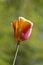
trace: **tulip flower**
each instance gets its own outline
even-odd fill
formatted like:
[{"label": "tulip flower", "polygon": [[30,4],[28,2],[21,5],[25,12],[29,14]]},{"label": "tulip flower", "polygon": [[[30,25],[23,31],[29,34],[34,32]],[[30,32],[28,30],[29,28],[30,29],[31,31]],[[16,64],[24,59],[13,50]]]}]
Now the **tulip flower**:
[{"label": "tulip flower", "polygon": [[31,34],[32,30],[33,24],[32,22],[22,17],[19,17],[18,20],[11,21],[13,22],[11,23],[13,27],[14,31],[14,38],[19,41],[23,41],[29,38]]},{"label": "tulip flower", "polygon": [[23,41],[29,38],[31,34],[32,30],[33,24],[30,20],[28,20],[23,17],[19,17],[18,20],[13,20],[11,24],[13,26],[14,32],[14,38],[18,41],[19,41],[17,45],[17,49],[14,60],[13,65],[15,64],[15,62],[18,50],[20,41]]}]

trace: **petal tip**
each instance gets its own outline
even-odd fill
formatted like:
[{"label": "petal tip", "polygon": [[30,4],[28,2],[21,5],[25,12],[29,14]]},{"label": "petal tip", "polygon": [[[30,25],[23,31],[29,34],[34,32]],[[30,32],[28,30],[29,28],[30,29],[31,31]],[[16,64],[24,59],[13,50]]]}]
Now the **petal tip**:
[{"label": "petal tip", "polygon": [[33,22],[30,21],[31,27],[33,27]]},{"label": "petal tip", "polygon": [[26,19],[24,17],[20,16],[19,19],[23,19],[25,22]]},{"label": "petal tip", "polygon": [[33,23],[31,21],[32,26],[33,28]]},{"label": "petal tip", "polygon": [[11,26],[13,26],[13,22],[11,22]]},{"label": "petal tip", "polygon": [[12,26],[12,21],[11,24]]}]

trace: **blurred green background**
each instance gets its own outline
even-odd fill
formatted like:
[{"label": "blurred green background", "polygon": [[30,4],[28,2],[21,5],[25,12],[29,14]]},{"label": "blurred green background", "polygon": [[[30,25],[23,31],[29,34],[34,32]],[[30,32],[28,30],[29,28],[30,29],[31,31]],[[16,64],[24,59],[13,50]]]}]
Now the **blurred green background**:
[{"label": "blurred green background", "polygon": [[21,42],[20,48],[18,54],[16,62],[16,65],[43,65],[43,0],[0,0],[0,65],[12,65],[12,64],[15,54],[16,47],[17,43],[16,45],[17,41],[14,40],[13,33],[13,29],[11,25],[12,20],[16,19],[17,17],[22,16],[32,21],[33,23],[34,24],[32,33],[29,39],[25,41]]}]

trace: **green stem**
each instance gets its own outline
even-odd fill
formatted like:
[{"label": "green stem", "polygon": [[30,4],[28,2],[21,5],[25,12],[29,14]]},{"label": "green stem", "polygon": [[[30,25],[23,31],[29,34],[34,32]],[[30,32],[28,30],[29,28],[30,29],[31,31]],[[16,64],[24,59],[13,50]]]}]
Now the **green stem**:
[{"label": "green stem", "polygon": [[18,40],[16,51],[13,63],[13,65],[15,65],[16,60],[18,51],[19,49],[20,42]]}]

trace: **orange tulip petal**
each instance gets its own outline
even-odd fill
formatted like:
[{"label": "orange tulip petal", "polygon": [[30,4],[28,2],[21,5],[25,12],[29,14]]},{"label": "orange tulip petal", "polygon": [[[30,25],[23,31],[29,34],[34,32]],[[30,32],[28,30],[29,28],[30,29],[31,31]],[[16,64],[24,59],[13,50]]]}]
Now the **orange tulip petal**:
[{"label": "orange tulip petal", "polygon": [[15,31],[16,28],[16,21],[14,21],[16,20],[12,21],[11,25],[12,25]]},{"label": "orange tulip petal", "polygon": [[25,32],[24,33],[28,31],[31,27],[30,21],[27,20],[21,17],[19,19],[19,24],[21,31]]}]

